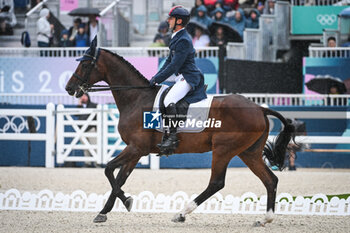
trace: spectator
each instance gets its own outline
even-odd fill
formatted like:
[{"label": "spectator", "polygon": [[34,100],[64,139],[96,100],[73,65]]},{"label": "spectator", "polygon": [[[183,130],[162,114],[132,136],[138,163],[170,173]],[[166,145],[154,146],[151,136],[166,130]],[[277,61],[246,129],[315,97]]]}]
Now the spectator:
[{"label": "spectator", "polygon": [[75,38],[75,46],[78,47],[87,47],[89,44],[89,38],[86,32],[85,31],[85,24],[83,23],[81,24],[80,24],[78,28],[78,32]]},{"label": "spectator", "polygon": [[99,29],[98,27],[99,27],[97,19],[96,20],[97,15],[90,15],[89,18],[89,20],[87,24],[86,32],[88,36],[89,40],[89,45],[93,39],[94,39],[97,34]]},{"label": "spectator", "polygon": [[252,9],[249,14],[249,16],[246,20],[246,24],[245,27],[248,28],[253,28],[258,29],[259,27],[259,20],[260,14],[258,10],[256,9]]},{"label": "spectator", "polygon": [[227,43],[227,39],[224,33],[224,31],[222,27],[217,27],[215,33],[215,34],[210,36],[210,46],[225,46]]},{"label": "spectator", "polygon": [[234,10],[237,10],[239,7],[239,1],[237,0],[223,0],[222,3],[223,1],[223,5],[222,7],[226,12]]},{"label": "spectator", "polygon": [[239,33],[242,38],[243,38],[243,32],[245,28],[245,18],[243,10],[240,7],[235,13],[233,17],[228,18],[228,21],[231,26]]},{"label": "spectator", "polygon": [[59,47],[70,47],[72,46],[72,42],[69,40],[68,35],[69,34],[68,30],[64,29],[65,30],[62,30],[61,34],[61,38],[59,43]]},{"label": "spectator", "polygon": [[155,36],[153,42],[153,46],[164,47],[168,47],[170,42],[171,36],[171,35],[168,31],[168,27],[169,27],[167,22],[165,21],[164,21],[160,23],[158,28],[158,32]]},{"label": "spectator", "polygon": [[53,25],[49,23],[48,19],[50,16],[50,14],[49,9],[45,8],[43,8],[40,12],[40,17],[38,21],[37,22],[37,39],[38,47],[49,47],[50,45],[50,39],[51,39],[54,26]]},{"label": "spectator", "polygon": [[13,29],[10,25],[9,22],[8,24],[5,18],[0,18],[0,36],[3,35],[13,35]]},{"label": "spectator", "polygon": [[194,20],[206,26],[207,27],[211,26],[212,20],[207,14],[207,8],[203,5],[202,5],[197,8],[197,16],[194,17]]},{"label": "spectator", "polygon": [[69,40],[70,40],[72,44],[74,44],[75,36],[76,36],[78,32],[78,28],[79,26],[82,22],[81,18],[76,18],[74,21],[73,26],[70,27],[68,33]]},{"label": "spectator", "polygon": [[226,23],[228,22],[227,18],[225,16],[225,11],[220,7],[217,8],[212,12],[213,16],[213,20],[217,22],[221,22]]},{"label": "spectator", "polygon": [[193,17],[197,16],[197,8],[202,5],[204,6],[204,0],[195,0],[195,6],[192,8],[190,13],[191,17]]},{"label": "spectator", "polygon": [[204,0],[204,4],[206,8],[207,8],[209,13],[215,9],[215,5],[217,1],[218,0]]},{"label": "spectator", "polygon": [[267,0],[265,3],[264,12],[262,13],[272,15],[274,14],[275,0]]},{"label": "spectator", "polygon": [[1,18],[5,18],[6,22],[11,28],[11,29],[16,26],[17,22],[15,13],[14,12],[14,0],[1,0],[0,3],[0,16]]},{"label": "spectator", "polygon": [[204,28],[197,26],[195,28],[195,34],[192,41],[193,43],[194,48],[204,47],[208,47],[210,42],[210,39],[208,35],[206,34],[205,33],[205,28]]},{"label": "spectator", "polygon": [[[347,99],[345,98],[333,98],[333,102],[332,99],[329,97],[327,97],[327,105],[330,106],[346,106],[347,104]],[[339,90],[339,89],[336,85],[329,87],[329,91],[328,94],[331,95],[339,95],[344,94],[343,92]]]},{"label": "spectator", "polygon": [[338,51],[331,50],[332,48],[336,48],[337,47],[336,38],[334,37],[329,37],[327,40],[327,47],[331,48],[330,49],[330,50],[323,54],[323,57],[340,57],[340,52],[342,52],[338,50]]},{"label": "spectator", "polygon": [[[96,108],[97,106],[97,104],[91,101],[90,96],[86,93],[84,93],[80,99],[77,107],[80,108]],[[96,133],[96,126],[91,126],[91,125],[86,128],[85,133]],[[96,145],[97,142],[96,137],[87,137],[88,142],[92,145]],[[90,114],[86,114],[84,115],[80,115],[78,116],[78,120],[80,120],[84,121],[88,119],[89,115]],[[84,150],[84,156],[87,157],[92,157],[92,156],[89,150]],[[85,164],[91,167],[96,167],[96,164],[88,163]]]},{"label": "spectator", "polygon": [[261,16],[264,12],[265,6],[263,2],[261,1],[259,1],[256,7],[256,8],[258,11]]}]

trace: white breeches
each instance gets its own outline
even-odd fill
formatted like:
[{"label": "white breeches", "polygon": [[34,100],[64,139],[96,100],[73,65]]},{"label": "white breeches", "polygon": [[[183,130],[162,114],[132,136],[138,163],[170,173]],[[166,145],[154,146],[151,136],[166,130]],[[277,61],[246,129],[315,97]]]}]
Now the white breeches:
[{"label": "white breeches", "polygon": [[191,86],[187,83],[182,74],[178,76],[172,75],[165,81],[174,82],[175,80],[175,83],[169,92],[166,96],[164,100],[164,103],[165,107],[168,107],[170,103],[175,103],[175,104],[184,97],[185,97],[187,93],[191,90]]}]

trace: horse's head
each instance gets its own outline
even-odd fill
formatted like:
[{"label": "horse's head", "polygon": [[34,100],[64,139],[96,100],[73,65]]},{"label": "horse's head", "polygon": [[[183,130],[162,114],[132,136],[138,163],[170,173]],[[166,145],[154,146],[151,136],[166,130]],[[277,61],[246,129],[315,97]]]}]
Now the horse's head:
[{"label": "horse's head", "polygon": [[101,75],[98,71],[98,61],[100,50],[97,46],[97,41],[96,36],[91,43],[90,47],[81,58],[77,59],[80,63],[70,79],[69,80],[65,88],[69,95],[74,95],[78,98],[82,96],[87,91],[90,86],[97,82],[101,80]]}]

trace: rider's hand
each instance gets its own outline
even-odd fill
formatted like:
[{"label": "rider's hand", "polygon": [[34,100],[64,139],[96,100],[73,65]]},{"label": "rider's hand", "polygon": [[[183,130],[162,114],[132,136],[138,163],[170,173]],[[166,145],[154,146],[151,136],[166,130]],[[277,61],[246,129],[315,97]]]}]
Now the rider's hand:
[{"label": "rider's hand", "polygon": [[150,81],[150,85],[149,83],[150,87],[154,87],[156,84],[155,78],[152,78]]}]

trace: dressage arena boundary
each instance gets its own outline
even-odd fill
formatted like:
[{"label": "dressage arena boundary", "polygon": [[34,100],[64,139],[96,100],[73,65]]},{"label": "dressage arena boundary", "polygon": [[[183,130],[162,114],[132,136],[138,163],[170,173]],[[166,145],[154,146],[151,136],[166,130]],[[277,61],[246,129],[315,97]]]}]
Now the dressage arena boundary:
[{"label": "dressage arena boundary", "polygon": [[[83,190],[77,190],[68,195],[61,192],[55,193],[46,189],[35,193],[25,192],[21,193],[18,189],[10,189],[0,194],[0,210],[16,210],[39,211],[61,211],[84,212],[98,212],[107,200],[109,196],[110,192],[100,195],[93,193],[87,195]],[[300,215],[327,215],[350,216],[350,196],[345,199],[334,196],[329,200],[325,194],[316,194],[310,198],[301,196],[294,197],[287,193],[282,193],[277,196],[275,214]],[[266,214],[266,195],[259,197],[252,192],[248,192],[239,197],[235,197],[231,195],[223,196],[219,193],[216,194],[201,205],[194,211],[195,213],[218,214]],[[189,195],[184,192],[179,191],[171,195],[160,194],[156,195],[149,191],[144,191],[136,195],[132,195],[134,202],[131,212],[158,213],[174,213],[183,209],[185,205],[195,198],[198,194]],[[119,199],[112,210],[116,212],[126,212],[126,209]]]},{"label": "dressage arena boundary", "polygon": [[[0,109],[0,118],[4,124],[0,129],[0,140],[30,140],[45,141],[45,167],[55,167],[55,159],[58,164],[66,162],[95,162],[99,164],[106,164],[111,158],[116,151],[124,149],[126,145],[122,141],[117,129],[119,117],[119,113],[117,109],[108,109],[107,105],[99,105],[96,109],[66,108],[62,105],[58,105],[56,109],[54,104],[50,103],[46,106],[46,110],[40,109],[32,109],[28,110],[18,109]],[[293,118],[322,119],[350,119],[350,113],[342,111],[325,112],[281,111],[279,112],[286,117]],[[349,144],[349,136],[296,136],[298,142],[306,143],[331,144]],[[39,117],[46,121],[46,128],[44,133],[38,133],[34,134],[26,133],[28,126],[26,119],[27,116],[31,116],[36,120],[37,131],[39,131],[41,123]],[[143,165],[149,165],[151,169],[159,169],[159,156],[151,155],[148,157],[144,157],[139,161]],[[93,157],[77,156],[71,156],[72,150],[82,150],[83,148],[92,152]],[[101,129],[94,133],[85,132],[81,129],[87,128],[90,123]],[[73,116],[81,114],[89,114],[89,120],[85,121],[74,120]],[[93,145],[86,139],[93,136],[98,141],[97,145]],[[75,131],[69,133],[64,129],[71,126]],[[68,138],[73,138],[71,142],[65,142]],[[268,140],[273,140],[274,136],[270,135]],[[113,140],[113,143],[109,144],[109,140]],[[57,139],[56,148],[55,145],[55,139]]]}]

